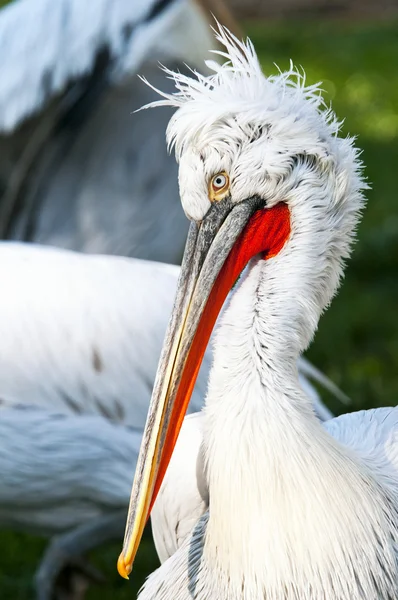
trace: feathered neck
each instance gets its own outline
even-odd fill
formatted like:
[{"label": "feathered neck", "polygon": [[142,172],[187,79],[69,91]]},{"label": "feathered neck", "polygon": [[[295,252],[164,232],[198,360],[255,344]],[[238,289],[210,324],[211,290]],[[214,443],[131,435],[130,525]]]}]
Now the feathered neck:
[{"label": "feathered neck", "polygon": [[299,387],[296,366],[299,344],[297,330],[285,315],[289,296],[284,289],[289,280],[280,263],[259,261],[249,271],[226,311],[216,339],[216,349],[205,412],[204,446],[210,500],[202,566],[205,580],[224,587],[223,598],[233,599],[265,597],[269,600],[385,600],[397,596],[394,532],[388,520],[389,501],[384,491],[360,459],[327,434],[314,415],[310,402]]}]

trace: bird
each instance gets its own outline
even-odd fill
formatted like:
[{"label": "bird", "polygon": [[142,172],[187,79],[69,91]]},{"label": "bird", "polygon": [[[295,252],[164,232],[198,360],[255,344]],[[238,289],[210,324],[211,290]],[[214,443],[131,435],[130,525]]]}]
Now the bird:
[{"label": "bird", "polygon": [[176,162],[168,155],[163,142],[165,126],[173,110],[157,115],[142,114],[137,119],[132,113],[143,104],[154,98],[154,93],[139,81],[137,72],[157,81],[157,62],[185,71],[185,60],[199,67],[210,43],[208,20],[210,10],[233,28],[239,28],[221,0],[99,0],[94,6],[74,0],[16,0],[0,10],[0,66],[2,77],[0,102],[0,238],[39,243],[92,253],[124,255],[180,265],[188,227],[179,208]]},{"label": "bird", "polygon": [[[0,491],[0,525],[53,537],[38,569],[36,580],[37,598],[43,600],[51,599],[56,579],[62,570],[102,542],[122,536],[133,473],[144,426],[162,343],[180,272],[178,266],[132,258],[107,255],[94,255],[42,245],[9,241],[0,243],[0,278],[2,282],[0,301],[0,469],[3,487]],[[301,360],[299,366],[302,387],[311,398],[321,420],[332,416],[309,380],[315,381],[339,397],[339,390],[308,362]],[[202,408],[212,356],[210,346],[205,356],[188,412],[197,413]],[[182,495],[168,511],[188,514],[194,510],[189,499]],[[171,512],[161,526],[162,535],[173,518]],[[126,474],[116,489],[112,477],[120,477],[121,469]],[[122,449],[112,447],[118,440]],[[118,466],[121,452],[125,457]]]},{"label": "bird", "polygon": [[347,414],[321,424],[298,381],[297,359],[313,339],[319,320],[338,289],[364,206],[367,185],[355,140],[341,135],[341,125],[332,109],[324,102],[319,84],[307,86],[303,73],[293,68],[265,77],[251,41],[242,42],[220,25],[216,28],[225,63],[208,62],[212,75],[167,73],[175,82],[175,93],[162,92],[157,104],[177,107],[167,129],[168,144],[174,147],[179,165],[179,185],[183,210],[191,222],[176,298],[160,359],[134,479],[122,551],[117,564],[120,575],[129,578],[142,531],[167,470],[205,348],[222,305],[233,287],[214,339],[214,354],[204,408],[200,450],[208,496],[208,507],[174,555],[148,578],[138,599],[255,600],[388,600],[398,597],[398,407],[389,407]]}]

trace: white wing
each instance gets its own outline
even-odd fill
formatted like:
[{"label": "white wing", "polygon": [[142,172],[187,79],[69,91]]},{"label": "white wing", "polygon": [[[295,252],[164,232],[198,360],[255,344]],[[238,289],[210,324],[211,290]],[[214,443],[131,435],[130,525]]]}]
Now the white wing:
[{"label": "white wing", "polygon": [[133,476],[141,438],[141,432],[137,432],[121,425],[113,424],[101,417],[84,415],[76,416],[51,413],[32,407],[22,407],[2,410],[0,418],[0,471],[1,475],[0,498],[0,523],[8,527],[29,529],[41,534],[51,534],[69,529],[105,514],[127,508]]},{"label": "white wing", "polygon": [[209,48],[209,34],[205,22],[200,26],[201,21],[199,9],[191,1],[167,0],[97,0],[93,3],[79,0],[18,0],[0,11],[0,70],[1,74],[0,101],[0,131],[10,131],[28,116],[39,109],[54,96],[65,90],[68,84],[90,72],[100,51],[107,50],[109,77],[119,78],[128,72],[136,72],[147,56],[154,56],[157,60],[180,59],[197,61],[199,55]]},{"label": "white wing", "polygon": [[392,488],[396,496],[398,487],[398,407],[385,407],[381,408],[360,411],[343,415],[326,422],[324,426],[330,434],[355,452],[377,476],[382,484]]},{"label": "white wing", "polygon": [[[55,411],[99,414],[140,428],[144,426],[161,347],[174,297],[179,268],[163,264],[119,257],[92,256],[28,244],[2,243],[0,247],[0,279],[2,283],[0,307],[0,403],[4,406],[33,403]],[[199,411],[204,397],[210,358],[208,354],[190,406]]]}]

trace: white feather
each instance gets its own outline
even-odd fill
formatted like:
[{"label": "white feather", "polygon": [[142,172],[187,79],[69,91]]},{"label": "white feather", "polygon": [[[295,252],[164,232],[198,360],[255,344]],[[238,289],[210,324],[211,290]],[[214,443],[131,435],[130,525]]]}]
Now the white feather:
[{"label": "white feather", "polygon": [[[0,305],[0,406],[10,406],[16,404],[35,404],[54,411],[100,414],[111,419],[143,428],[162,342],[175,291],[179,267],[122,257],[87,255],[36,245],[3,242],[0,246],[0,278],[3,284]],[[206,375],[200,377],[192,405],[196,411],[202,406],[206,385]],[[210,355],[203,361],[208,372]]]},{"label": "white feather", "polygon": [[[2,242],[0,246],[0,278],[2,285],[0,302],[0,407],[22,404],[34,404],[53,411],[97,414],[143,429],[162,343],[176,289],[179,267],[165,264],[114,256],[87,255],[38,245]],[[193,411],[199,411],[204,401],[211,358],[211,348],[208,348],[190,406]],[[320,413],[324,414],[325,408],[313,387],[303,378]]]},{"label": "white feather", "polygon": [[99,416],[80,415],[76,416],[49,412],[35,407],[21,406],[2,410],[0,417],[0,469],[1,475],[0,498],[0,523],[4,526],[32,531],[38,534],[45,535],[66,531],[102,515],[112,513],[127,507],[142,432],[117,424],[113,424]]},{"label": "white feather", "polygon": [[127,74],[136,73],[143,61],[178,59],[188,59],[195,63],[203,57],[203,49],[208,47],[209,33],[198,7],[191,0],[173,0],[161,10],[156,10],[157,0],[97,0],[93,3],[76,0],[17,0],[0,11],[0,67],[2,78],[0,93],[0,131],[9,132],[27,117],[38,110],[53,97],[63,91],[70,82],[89,73],[100,50],[108,48],[110,56],[109,77],[118,80]]},{"label": "white feather", "polygon": [[[151,524],[157,551],[162,563],[172,556],[164,565],[149,578],[144,591],[140,596],[143,600],[155,598],[169,598],[167,587],[161,592],[159,588],[164,580],[170,581],[171,577],[179,580],[180,589],[176,593],[176,598],[185,598],[186,575],[182,558],[195,543],[195,534],[200,526],[200,520],[209,508],[209,492],[204,469],[202,444],[203,436],[204,416],[202,412],[186,417],[167,471],[151,514]],[[326,431],[378,474],[380,482],[392,491],[395,496],[398,485],[398,409],[388,407],[347,414],[330,420],[323,425]]]}]

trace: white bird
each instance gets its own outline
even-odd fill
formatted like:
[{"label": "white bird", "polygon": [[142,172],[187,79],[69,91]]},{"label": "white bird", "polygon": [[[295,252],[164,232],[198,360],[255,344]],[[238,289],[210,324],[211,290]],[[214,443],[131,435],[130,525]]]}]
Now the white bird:
[{"label": "white bird", "polygon": [[158,103],[178,107],[168,127],[168,142],[175,146],[179,163],[179,182],[183,209],[192,222],[171,320],[162,351],[133,486],[124,544],[118,563],[119,572],[126,577],[131,569],[143,528],[169,462],[206,344],[221,306],[244,266],[249,263],[223,314],[214,343],[214,357],[203,416],[202,454],[209,506],[175,554],[147,579],[139,600],[218,600],[299,600],[390,600],[398,597],[398,408],[385,408],[345,415],[324,425],[316,419],[309,400],[298,383],[297,359],[312,340],[321,313],[326,309],[338,287],[364,202],[361,163],[352,139],[339,137],[340,126],[332,110],[325,107],[318,86],[306,86],[302,75],[293,70],[265,78],[251,43],[243,44],[221,27],[217,38],[225,45],[226,64],[210,63],[216,73],[208,77],[170,73],[178,90]]},{"label": "white bird", "polygon": [[[186,59],[198,67],[210,40],[202,3],[186,2],[101,2],[96,6],[95,19],[86,18],[83,4],[66,0],[54,4],[44,0],[30,2],[19,0],[0,12],[0,42],[4,76],[0,96],[0,122],[2,153],[3,176],[8,182],[3,207],[18,209],[10,217],[9,235],[94,252],[98,250],[178,261],[185,241],[186,225],[177,207],[176,165],[163,148],[163,130],[169,115],[129,117],[132,110],[155,96],[133,76],[139,71],[156,80],[155,63],[159,60],[174,67]],[[93,257],[32,246],[4,243],[0,248],[2,287],[0,321],[3,334],[0,344],[0,405],[5,408],[28,404],[59,413],[102,415],[113,421],[143,428],[162,340],[177,281],[178,269],[140,261]],[[54,556],[54,544],[65,560],[78,550],[96,545],[95,529],[117,536],[119,526],[109,521],[110,507],[101,505],[100,515],[90,522],[90,535],[83,540],[85,517],[76,510],[72,533],[60,511],[73,511],[74,505],[65,486],[60,485],[68,501],[57,507],[51,503],[52,486],[42,490],[41,501],[51,506],[44,523],[28,491],[32,480],[46,479],[47,462],[30,460],[31,479],[22,471],[18,489],[26,487],[24,506],[10,518],[10,504],[3,506],[1,522],[46,534],[67,532],[50,545],[47,558]],[[209,352],[192,399],[192,410],[199,410],[204,397],[210,358]],[[316,403],[319,416],[324,420],[332,416],[304,376],[300,382]],[[335,392],[321,374],[303,360],[299,369]],[[45,563],[39,572],[40,592],[46,579],[48,594],[50,579],[41,576],[63,565]],[[22,424],[19,411],[7,413],[17,421],[8,431],[17,439],[16,431]],[[89,479],[90,461],[82,459],[80,472]],[[42,414],[43,428],[52,425],[52,412]],[[59,454],[55,451],[46,457],[56,469]],[[219,1],[211,7],[216,14],[225,9]],[[74,422],[72,417],[61,422],[68,428]],[[32,429],[22,428],[21,435],[29,435]],[[25,31],[25,35],[15,36],[14,31]],[[9,223],[3,211],[2,224]],[[98,53],[105,46],[109,52]]]},{"label": "white bird", "polygon": [[154,98],[154,93],[137,78],[138,71],[155,81],[160,77],[157,67],[158,62],[183,71],[186,60],[199,68],[210,44],[208,17],[210,10],[236,27],[221,0],[214,0],[207,9],[205,0],[97,0],[94,4],[77,0],[16,0],[0,11],[0,70],[2,77],[0,94],[0,238],[37,242],[93,253],[118,254],[180,264],[188,227],[179,207],[176,164],[164,146],[164,131],[172,110],[157,115],[141,114],[138,119],[132,112]]}]

